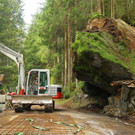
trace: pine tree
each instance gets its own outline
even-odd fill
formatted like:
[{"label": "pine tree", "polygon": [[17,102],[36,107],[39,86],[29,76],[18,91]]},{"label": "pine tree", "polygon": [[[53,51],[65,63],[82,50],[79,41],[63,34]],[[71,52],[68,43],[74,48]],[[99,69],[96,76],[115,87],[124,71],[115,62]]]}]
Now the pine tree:
[{"label": "pine tree", "polygon": [[[20,52],[22,48],[23,44],[24,36],[24,22],[22,16],[22,11],[23,13],[22,6],[22,1],[20,0],[0,0],[0,7],[1,11],[0,16],[0,42],[12,49],[18,52]],[[17,68],[16,63],[15,63],[9,58],[0,53],[0,73],[4,73],[5,75],[5,79],[4,83],[9,85],[11,87],[15,87],[17,84]]]}]

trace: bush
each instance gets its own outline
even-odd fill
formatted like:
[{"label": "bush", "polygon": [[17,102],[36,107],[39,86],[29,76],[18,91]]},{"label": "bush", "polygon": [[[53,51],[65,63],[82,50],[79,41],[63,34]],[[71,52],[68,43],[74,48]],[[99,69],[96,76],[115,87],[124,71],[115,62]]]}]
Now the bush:
[{"label": "bush", "polygon": [[65,91],[64,94],[64,98],[66,99],[70,98],[71,94],[71,92],[67,91]]}]

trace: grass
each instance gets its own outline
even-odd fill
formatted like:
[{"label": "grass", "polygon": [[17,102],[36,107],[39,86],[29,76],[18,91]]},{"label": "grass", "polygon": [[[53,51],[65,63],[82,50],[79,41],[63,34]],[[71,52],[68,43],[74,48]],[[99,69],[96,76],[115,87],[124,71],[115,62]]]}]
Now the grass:
[{"label": "grass", "polygon": [[71,97],[67,99],[61,99],[55,100],[56,104],[60,105],[65,106],[68,108],[73,109],[79,109],[77,108],[88,106],[86,105],[90,104],[91,100],[87,99],[83,100],[85,99],[81,100],[81,99],[76,100],[72,97]]},{"label": "grass", "polygon": [[72,99],[72,97],[71,97],[67,99],[59,99],[55,100],[56,104],[60,105],[64,105]]}]

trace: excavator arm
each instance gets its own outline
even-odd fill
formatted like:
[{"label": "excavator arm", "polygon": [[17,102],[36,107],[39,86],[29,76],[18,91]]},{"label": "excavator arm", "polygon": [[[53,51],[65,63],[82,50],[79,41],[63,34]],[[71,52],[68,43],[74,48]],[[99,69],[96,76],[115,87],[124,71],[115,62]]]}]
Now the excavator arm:
[{"label": "excavator arm", "polygon": [[18,69],[18,83],[17,90],[17,94],[19,94],[20,88],[23,89],[24,89],[25,78],[24,71],[24,66],[23,55],[14,51],[6,46],[4,46],[4,45],[0,43],[0,52],[7,56],[16,62]]}]

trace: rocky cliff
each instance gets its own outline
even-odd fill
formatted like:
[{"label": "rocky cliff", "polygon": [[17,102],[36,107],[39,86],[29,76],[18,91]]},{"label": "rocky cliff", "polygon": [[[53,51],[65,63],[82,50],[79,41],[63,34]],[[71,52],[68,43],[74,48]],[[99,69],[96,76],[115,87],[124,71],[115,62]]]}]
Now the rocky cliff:
[{"label": "rocky cliff", "polygon": [[[90,95],[92,94],[103,95],[106,100],[109,95],[120,96],[119,97],[119,101],[118,105],[120,103],[122,99],[120,94],[118,95],[120,86],[114,87],[113,87],[109,84],[113,81],[126,80],[132,80],[134,79],[135,71],[135,28],[127,24],[123,21],[119,19],[115,20],[111,18],[99,18],[88,22],[87,28],[81,32],[78,32],[77,35],[76,39],[73,45],[72,46],[74,57],[74,65],[73,69],[74,73],[78,79],[79,80],[86,82],[83,88],[84,92]],[[128,96],[127,94],[127,99],[125,100],[128,100]],[[127,105],[126,103],[126,107],[127,109]]]},{"label": "rocky cliff", "polygon": [[88,82],[92,85],[97,87],[110,93],[114,93],[118,89],[115,87],[110,86],[110,82],[112,81],[123,80],[128,80],[133,79],[133,77],[135,73],[135,55],[134,57],[135,51],[135,29],[130,26],[121,20],[116,20],[109,18],[102,18],[98,19],[94,19],[91,23],[88,23],[87,29],[82,32],[78,32],[76,39],[76,40],[72,46],[74,55],[75,56],[74,65],[73,69],[76,76],[79,80],[82,80]]}]

